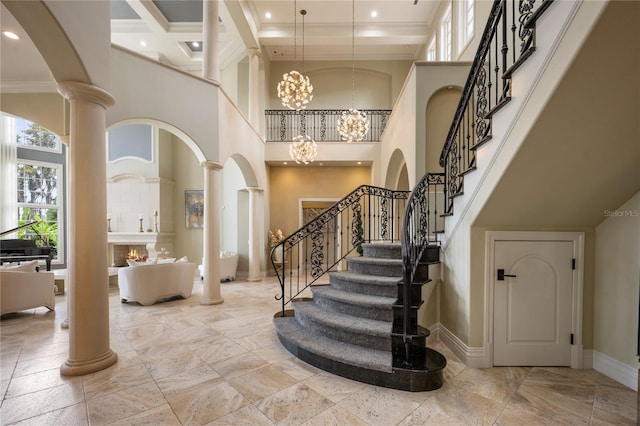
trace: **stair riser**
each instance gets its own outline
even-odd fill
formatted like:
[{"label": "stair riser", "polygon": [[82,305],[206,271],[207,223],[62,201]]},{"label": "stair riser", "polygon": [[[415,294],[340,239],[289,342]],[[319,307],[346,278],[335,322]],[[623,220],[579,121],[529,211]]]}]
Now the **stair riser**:
[{"label": "stair riser", "polygon": [[310,328],[322,334],[335,340],[344,342],[360,346],[367,348],[383,350],[391,350],[391,334],[384,336],[380,336],[368,334],[365,330],[361,331],[351,329],[337,328],[308,317],[299,311],[296,311],[296,318],[303,327]]},{"label": "stair riser", "polygon": [[382,258],[393,259],[400,259],[402,256],[401,248],[400,244],[379,244],[374,243],[370,244],[363,244],[363,256],[368,257]]},{"label": "stair riser", "polygon": [[376,296],[393,297],[397,297],[397,285],[393,284],[387,285],[382,285],[363,283],[334,278],[332,276],[331,281],[331,285],[333,289],[356,293]]},{"label": "stair riser", "polygon": [[348,260],[348,271],[361,274],[391,277],[402,277],[402,265],[399,261],[393,264],[387,263],[378,263],[372,258],[356,258]]},{"label": "stair riser", "polygon": [[327,309],[361,318],[365,318],[382,321],[393,321],[393,314],[391,305],[387,307],[370,306],[353,304],[345,302],[314,295],[314,302],[320,306]]}]

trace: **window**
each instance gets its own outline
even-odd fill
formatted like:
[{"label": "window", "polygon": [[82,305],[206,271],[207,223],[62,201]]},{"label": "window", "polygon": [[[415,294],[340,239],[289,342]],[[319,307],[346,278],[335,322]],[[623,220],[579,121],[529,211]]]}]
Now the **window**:
[{"label": "window", "polygon": [[440,50],[439,54],[442,61],[451,61],[451,7],[449,4],[444,14],[440,23],[439,31],[440,43]]},{"label": "window", "polygon": [[20,118],[16,118],[16,127],[17,135],[16,139],[18,147],[60,153],[61,151],[61,145],[60,138],[55,134],[51,132],[39,125]]},{"label": "window", "polygon": [[460,0],[458,7],[458,53],[461,53],[473,37],[474,33],[474,0]]},{"label": "window", "polygon": [[429,44],[427,50],[427,61],[436,61],[436,41],[434,36]]},{"label": "window", "polygon": [[53,259],[59,259],[60,215],[62,180],[62,164],[38,162],[18,158],[17,165],[17,216],[18,224],[21,225],[38,220],[38,223],[18,231],[18,238],[36,240],[36,245],[52,247]]}]

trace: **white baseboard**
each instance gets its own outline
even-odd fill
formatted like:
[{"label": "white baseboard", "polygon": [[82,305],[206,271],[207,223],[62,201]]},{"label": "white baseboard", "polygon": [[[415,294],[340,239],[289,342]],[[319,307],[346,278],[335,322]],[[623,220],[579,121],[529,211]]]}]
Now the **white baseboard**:
[{"label": "white baseboard", "polygon": [[428,328],[432,331],[428,339],[438,339],[444,344],[467,366],[473,368],[488,368],[492,366],[488,355],[484,347],[469,347],[439,322]]},{"label": "white baseboard", "polygon": [[638,368],[632,367],[604,354],[594,350],[592,352],[592,359],[593,369],[613,379],[637,392],[638,390]]},{"label": "white baseboard", "polygon": [[[638,392],[638,383],[639,369],[628,365],[597,351],[588,349],[582,350],[582,364],[581,368],[588,369],[593,369],[622,384]],[[492,367],[488,353],[483,347],[469,347],[439,322],[429,327],[431,333],[427,340],[427,344],[431,344],[435,341],[438,340],[448,347],[466,366],[473,368],[487,368]]]}]

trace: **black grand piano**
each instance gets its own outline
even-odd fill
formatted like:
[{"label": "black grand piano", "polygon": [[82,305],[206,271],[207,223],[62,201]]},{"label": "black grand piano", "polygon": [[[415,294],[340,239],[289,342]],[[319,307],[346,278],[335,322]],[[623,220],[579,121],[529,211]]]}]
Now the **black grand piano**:
[{"label": "black grand piano", "polygon": [[[11,239],[0,239],[0,265],[6,262],[19,262],[35,260],[45,260],[47,272],[51,270],[51,263],[53,255],[51,247],[37,247],[35,240]],[[30,226],[38,222],[32,222],[0,233],[0,237],[16,231],[24,227]]]}]

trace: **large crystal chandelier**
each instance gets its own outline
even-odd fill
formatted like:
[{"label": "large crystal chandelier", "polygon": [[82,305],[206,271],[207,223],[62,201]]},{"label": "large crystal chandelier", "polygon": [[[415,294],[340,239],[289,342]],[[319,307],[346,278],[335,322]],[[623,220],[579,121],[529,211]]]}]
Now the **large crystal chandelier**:
[{"label": "large crystal chandelier", "polygon": [[[283,80],[277,84],[277,96],[281,99],[282,105],[296,111],[306,108],[307,104],[313,99],[313,87],[310,82],[309,77],[295,70],[293,70],[288,73],[283,74]],[[296,19],[297,5],[294,0],[294,66],[296,65],[297,45],[296,46],[297,34],[297,26]],[[302,16],[302,49],[303,73],[304,71],[304,17],[307,11],[303,9],[299,12]]]},{"label": "large crystal chandelier", "polygon": [[341,136],[342,140],[349,142],[356,141],[362,141],[368,132],[369,128],[369,121],[364,113],[358,110],[353,107],[355,95],[355,0],[353,0],[352,3],[352,107],[348,111],[344,111],[337,123],[339,133]]},{"label": "large crystal chandelier", "polygon": [[296,161],[298,164],[302,163],[307,164],[314,161],[317,155],[317,144],[310,136],[306,135],[299,135],[294,137],[292,142],[289,148],[289,152],[292,159]]}]

